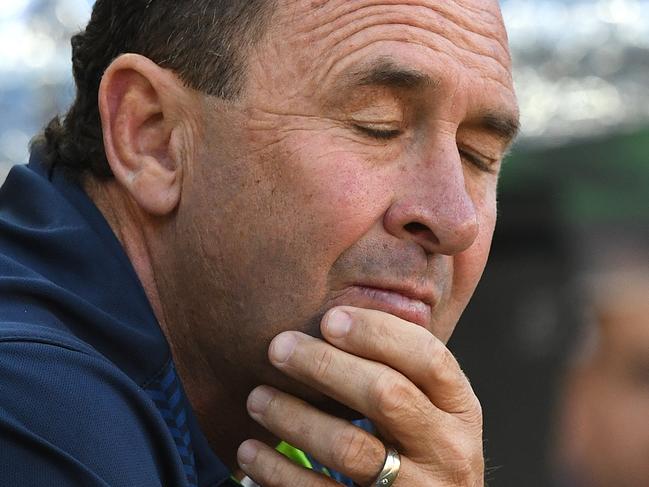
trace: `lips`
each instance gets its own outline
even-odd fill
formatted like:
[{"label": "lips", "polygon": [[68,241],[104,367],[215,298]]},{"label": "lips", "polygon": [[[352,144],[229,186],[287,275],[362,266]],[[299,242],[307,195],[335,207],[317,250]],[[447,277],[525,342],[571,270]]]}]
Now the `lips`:
[{"label": "lips", "polygon": [[391,314],[409,322],[428,328],[430,325],[432,317],[432,308],[431,301],[423,297],[407,295],[405,291],[360,285],[355,285],[348,288],[344,293],[334,300],[334,306],[345,305],[368,309],[373,309]]}]

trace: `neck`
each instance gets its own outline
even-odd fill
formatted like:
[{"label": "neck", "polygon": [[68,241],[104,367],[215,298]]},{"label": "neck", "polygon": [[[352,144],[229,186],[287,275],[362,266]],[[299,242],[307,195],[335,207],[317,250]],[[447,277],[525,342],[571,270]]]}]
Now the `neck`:
[{"label": "neck", "polygon": [[[159,264],[155,248],[153,236],[160,231],[161,224],[142,214],[142,212],[114,180],[100,181],[89,178],[83,184],[86,192],[101,212],[123,247],[139,278],[156,317],[169,344],[173,358],[187,396],[198,419],[202,431],[216,455],[235,472],[237,468],[236,452],[240,443],[249,438],[257,438],[272,444],[278,440],[250,419],[246,411],[246,398],[251,389],[239,381],[234,382],[213,369],[202,353],[203,347],[196,341],[191,329],[191,323],[196,320],[182,305],[183,283],[173,277],[175,272],[156,272]],[[170,273],[171,279],[159,277]],[[240,367],[245,367],[243,360]]]}]

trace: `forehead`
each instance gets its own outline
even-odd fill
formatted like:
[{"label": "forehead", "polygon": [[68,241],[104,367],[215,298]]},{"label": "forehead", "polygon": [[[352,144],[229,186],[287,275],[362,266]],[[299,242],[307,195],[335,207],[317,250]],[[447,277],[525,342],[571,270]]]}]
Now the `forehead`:
[{"label": "forehead", "polygon": [[283,43],[297,49],[312,58],[314,49],[320,56],[317,60],[322,71],[329,72],[356,55],[367,54],[381,46],[385,51],[391,43],[396,55],[436,58],[447,62],[460,63],[480,76],[493,78],[506,85],[511,84],[511,61],[506,34],[498,2],[490,0],[287,0],[279,4],[275,25]]}]

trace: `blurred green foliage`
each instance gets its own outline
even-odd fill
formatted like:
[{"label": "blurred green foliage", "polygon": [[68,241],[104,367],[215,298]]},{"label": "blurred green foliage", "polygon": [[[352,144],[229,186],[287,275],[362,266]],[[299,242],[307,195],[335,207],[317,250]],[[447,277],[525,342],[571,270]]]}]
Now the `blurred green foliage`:
[{"label": "blurred green foliage", "polygon": [[501,193],[520,192],[528,188],[544,187],[550,192],[561,217],[569,224],[602,224],[608,222],[628,223],[636,225],[649,225],[649,128],[632,133],[605,137],[560,147],[539,149],[520,147],[516,148],[504,164],[501,182]]}]

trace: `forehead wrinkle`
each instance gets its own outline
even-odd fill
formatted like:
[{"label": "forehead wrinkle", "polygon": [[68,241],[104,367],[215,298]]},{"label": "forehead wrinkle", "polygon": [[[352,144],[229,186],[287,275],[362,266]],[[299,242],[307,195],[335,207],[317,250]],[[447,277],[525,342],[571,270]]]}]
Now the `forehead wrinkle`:
[{"label": "forehead wrinkle", "polygon": [[[395,37],[393,34],[392,38],[370,38],[365,41],[354,44],[353,55],[379,42],[406,42],[420,46],[439,55],[448,57],[453,62],[457,62],[457,57],[448,48],[440,47],[435,43],[425,43],[418,39],[411,38],[410,36],[403,36]],[[383,23],[379,25],[395,25],[402,27],[419,30],[423,31],[426,36],[431,36],[451,46],[451,49],[459,49],[467,53],[473,58],[478,57],[482,60],[487,60],[492,69],[495,65],[496,70],[504,74],[507,81],[511,82],[512,78],[511,72],[497,60],[487,55],[477,54],[472,51],[467,51],[460,48],[444,37],[426,30],[409,25],[395,24],[387,24]],[[507,83],[494,74],[485,72],[484,65],[479,62],[468,63],[464,60],[464,65],[468,68],[477,72],[478,76],[493,81],[509,91],[513,91],[513,86]],[[323,64],[323,71],[317,75],[320,83],[324,84],[337,66],[350,56],[350,53],[346,53],[341,57],[332,55],[330,60]],[[330,51],[334,49],[348,39],[340,39],[334,46],[329,48]],[[351,33],[348,38],[353,37],[357,33]]]},{"label": "forehead wrinkle", "polygon": [[[437,32],[447,38],[453,34],[452,27],[459,28],[460,33],[469,50],[477,47],[474,37],[491,44],[497,44],[506,60],[510,60],[509,48],[502,18],[488,9],[461,5],[455,1],[447,1],[433,4],[422,0],[353,0],[355,1],[344,0],[328,12],[323,12],[313,16],[313,12],[305,13],[306,18],[300,18],[297,24],[298,32],[316,34],[320,31],[326,31],[319,37],[324,38],[329,37],[343,30],[339,24],[351,25],[375,16],[397,15],[405,19],[399,22],[392,19],[393,23],[410,24],[428,30],[435,26]],[[378,13],[367,15],[364,10],[382,8],[396,7],[389,10],[381,9]],[[504,64],[497,54],[497,49],[491,48],[493,58]],[[409,16],[403,9],[415,10],[415,14]],[[489,18],[477,22],[476,15]],[[356,20],[344,21],[348,16],[356,16]],[[426,17],[430,23],[415,21]],[[318,24],[314,26],[312,21],[317,19]],[[326,5],[335,4],[331,0]],[[449,7],[456,5],[455,9]]]},{"label": "forehead wrinkle", "polygon": [[[461,52],[464,56],[451,56],[455,60],[460,59],[467,67],[479,69],[481,76],[496,80],[505,87],[511,90],[511,88],[494,74],[490,76],[485,71],[495,70],[509,82],[511,82],[510,57],[508,52],[498,52],[501,45],[492,38],[488,38],[493,49],[484,49],[484,44],[466,46],[466,42],[470,41],[471,33],[459,37],[465,42],[457,42],[457,31],[465,28],[455,25],[455,32],[448,32],[451,28],[447,22],[445,29],[431,29],[431,24],[438,26],[445,23],[432,21],[422,22],[421,15],[412,15],[412,11],[404,13],[403,11],[381,11],[368,15],[358,13],[367,6],[344,14],[340,19],[347,17],[353,17],[345,21],[339,20],[334,22],[326,21],[318,27],[311,29],[306,37],[297,39],[301,45],[319,42],[328,44],[323,47],[321,51],[333,53],[325,60],[320,76],[322,82],[337,63],[335,51],[348,49],[351,44],[355,52],[379,40],[409,42],[446,55],[453,52]],[[370,42],[365,39],[358,41],[354,37],[365,35],[370,29],[383,29],[380,36],[374,36]],[[480,58],[479,62],[468,62],[472,58]],[[384,30],[392,26],[400,29]],[[485,60],[489,60],[486,65],[490,69],[485,69]],[[429,38],[429,42],[421,41]],[[427,9],[429,16],[431,9]],[[416,12],[422,9],[417,8]]]},{"label": "forehead wrinkle", "polygon": [[[502,23],[502,16],[500,12],[499,0],[491,0],[491,5],[487,5],[490,0],[473,0],[473,2],[467,0],[460,6],[463,8],[475,14],[486,16],[496,23]],[[457,0],[450,0],[445,4],[452,3],[458,4]],[[497,13],[494,13],[494,7]]]}]

